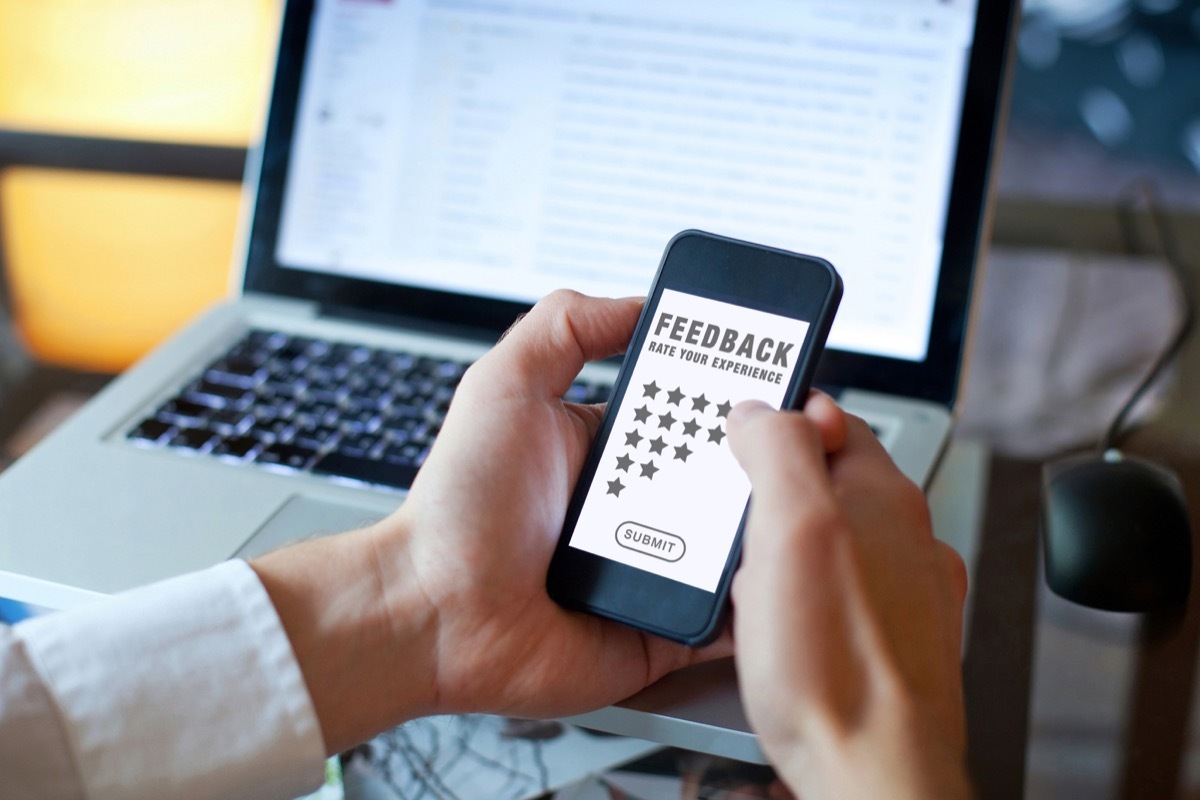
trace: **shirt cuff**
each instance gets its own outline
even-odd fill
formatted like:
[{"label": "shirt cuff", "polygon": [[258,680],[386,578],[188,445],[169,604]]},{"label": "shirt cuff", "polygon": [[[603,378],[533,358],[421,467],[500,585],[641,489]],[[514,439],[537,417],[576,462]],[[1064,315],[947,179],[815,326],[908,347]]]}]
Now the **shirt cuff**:
[{"label": "shirt cuff", "polygon": [[98,799],[291,797],[313,791],[324,779],[324,746],[316,715],[301,672],[276,611],[255,572],[243,561],[229,561],[207,570],[133,590],[84,607],[31,620],[18,627],[33,663],[41,674],[65,724],[87,796]]}]

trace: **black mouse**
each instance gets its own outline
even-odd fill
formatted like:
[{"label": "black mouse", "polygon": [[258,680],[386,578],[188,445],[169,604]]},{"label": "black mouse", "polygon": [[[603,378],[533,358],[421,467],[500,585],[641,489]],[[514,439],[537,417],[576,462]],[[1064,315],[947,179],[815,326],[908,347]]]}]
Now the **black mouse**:
[{"label": "black mouse", "polygon": [[1181,483],[1174,473],[1158,465],[1110,450],[1104,454],[1078,457],[1045,465],[1043,472],[1043,510],[1042,519],[1045,572],[1048,585],[1056,594],[1082,605],[1110,611],[1143,612],[1177,607],[1186,602],[1191,582],[1192,551],[1190,518]]}]

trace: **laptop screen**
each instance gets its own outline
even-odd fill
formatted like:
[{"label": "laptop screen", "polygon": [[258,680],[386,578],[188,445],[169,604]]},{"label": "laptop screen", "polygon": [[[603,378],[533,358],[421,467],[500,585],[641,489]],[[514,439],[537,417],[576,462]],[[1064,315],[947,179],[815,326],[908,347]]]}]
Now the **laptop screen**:
[{"label": "laptop screen", "polygon": [[[506,2],[455,0],[324,0],[300,13],[289,7],[272,112],[274,129],[286,128],[286,166],[264,162],[271,236],[257,242],[279,284],[301,276],[327,278],[326,285],[385,286],[437,307],[524,307],[560,286],[606,296],[645,294],[668,239],[682,229],[696,228],[827,258],[840,270],[847,288],[828,346],[849,355],[917,365],[928,363],[943,334],[935,326],[947,257],[947,219],[961,156],[961,131],[979,9],[969,0],[752,0],[748,2],[549,0]],[[978,234],[983,191],[977,188],[970,234]],[[961,330],[968,292],[956,285],[963,308],[952,312]]]}]

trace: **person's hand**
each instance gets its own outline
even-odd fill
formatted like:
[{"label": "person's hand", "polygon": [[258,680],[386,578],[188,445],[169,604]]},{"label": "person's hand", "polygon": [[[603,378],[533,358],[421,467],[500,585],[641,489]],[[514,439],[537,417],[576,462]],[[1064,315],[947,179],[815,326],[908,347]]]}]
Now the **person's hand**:
[{"label": "person's hand", "polygon": [[407,559],[395,568],[414,571],[438,617],[437,695],[439,711],[488,711],[520,716],[562,715],[594,708],[627,697],[672,670],[728,650],[728,645],[697,651],[592,616],[565,610],[549,599],[545,587],[546,572],[574,485],[599,423],[602,408],[565,402],[562,398],[586,362],[619,354],[627,346],[643,303],[636,299],[604,300],[558,291],[541,302],[463,377],[439,437],[396,520],[406,532]]},{"label": "person's hand", "polygon": [[924,494],[900,473],[863,421],[847,417],[844,445],[827,458],[818,428],[808,413],[776,412],[757,402],[736,406],[728,421],[729,442],[753,485],[741,566],[733,584],[734,634],[741,689],[750,723],[760,736],[763,749],[786,782],[804,800],[841,797],[962,798],[971,796],[965,772],[965,734],[960,655],[966,571],[956,552],[933,537]]}]

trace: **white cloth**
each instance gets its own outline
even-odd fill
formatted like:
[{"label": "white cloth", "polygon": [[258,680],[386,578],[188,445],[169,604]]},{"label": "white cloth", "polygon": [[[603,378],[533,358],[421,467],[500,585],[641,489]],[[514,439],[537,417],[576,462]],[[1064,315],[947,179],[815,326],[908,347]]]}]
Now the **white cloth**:
[{"label": "white cloth", "polygon": [[121,799],[158,798],[289,798],[315,790],[324,778],[324,745],[307,688],[275,609],[253,570],[243,561],[231,561],[206,570],[0,629],[0,797]]}]

